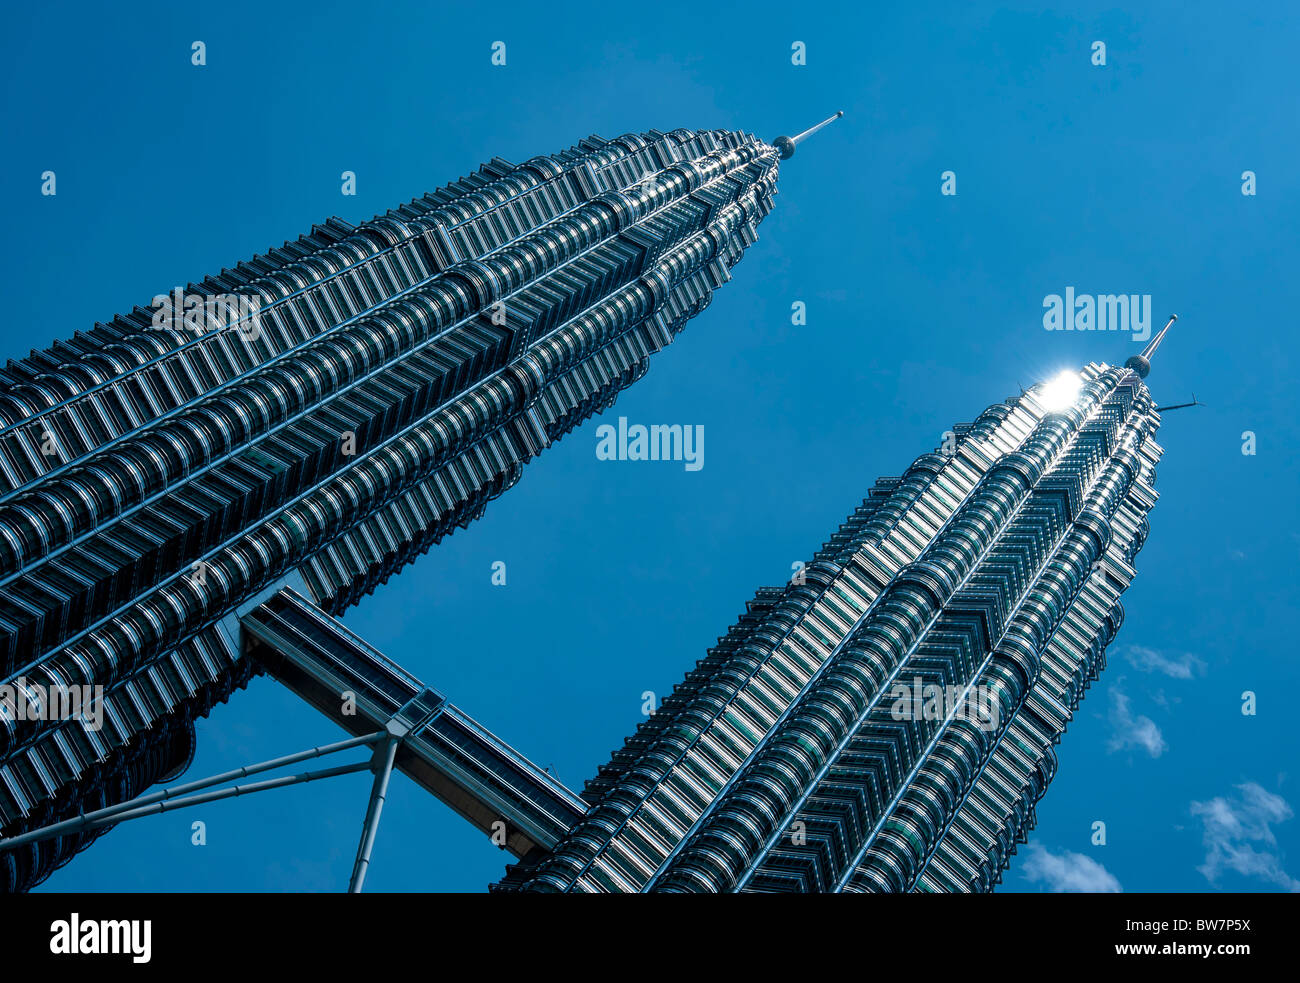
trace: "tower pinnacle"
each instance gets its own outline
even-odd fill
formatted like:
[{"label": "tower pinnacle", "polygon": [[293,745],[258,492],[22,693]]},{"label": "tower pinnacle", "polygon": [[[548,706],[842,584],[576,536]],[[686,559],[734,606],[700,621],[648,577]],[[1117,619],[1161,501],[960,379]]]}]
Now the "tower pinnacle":
[{"label": "tower pinnacle", "polygon": [[773,141],[773,146],[777,148],[782,159],[788,159],[794,155],[798,143],[820,130],[843,115],[843,110],[793,137],[779,136]]},{"label": "tower pinnacle", "polygon": [[1141,354],[1130,357],[1125,363],[1125,367],[1133,369],[1139,377],[1145,379],[1149,373],[1151,366],[1151,360],[1166,334],[1177,319],[1177,315],[1171,315],[1166,324],[1149,343]]}]

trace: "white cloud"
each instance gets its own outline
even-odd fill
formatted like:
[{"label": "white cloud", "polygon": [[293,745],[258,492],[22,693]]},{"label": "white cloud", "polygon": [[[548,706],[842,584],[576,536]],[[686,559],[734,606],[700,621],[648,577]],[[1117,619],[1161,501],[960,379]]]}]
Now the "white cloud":
[{"label": "white cloud", "polygon": [[1235,786],[1238,794],[1230,799],[1218,796],[1207,802],[1192,801],[1190,813],[1201,818],[1204,825],[1203,839],[1207,851],[1205,861],[1198,869],[1213,885],[1226,870],[1250,877],[1256,877],[1278,885],[1289,892],[1300,892],[1300,881],[1287,873],[1276,850],[1277,842],[1271,826],[1294,817],[1292,809],[1282,797],[1268,791],[1254,782]]},{"label": "white cloud", "polygon": [[1113,752],[1135,747],[1143,749],[1153,758],[1159,758],[1168,748],[1159,727],[1149,718],[1143,715],[1133,716],[1128,696],[1115,685],[1110,691],[1112,705],[1110,715],[1113,731],[1108,743],[1108,751]]},{"label": "white cloud", "polygon": [[1125,651],[1125,657],[1134,667],[1143,672],[1158,672],[1176,679],[1190,679],[1197,675],[1203,674],[1205,670],[1205,663],[1194,655],[1185,654],[1176,659],[1172,659],[1152,649],[1139,646],[1129,646]]},{"label": "white cloud", "polygon": [[1159,706],[1163,709],[1168,710],[1183,701],[1180,697],[1168,695],[1163,688],[1159,688],[1154,692],[1150,694],[1151,699]]},{"label": "white cloud", "polygon": [[1033,882],[1042,882],[1051,893],[1121,893],[1122,889],[1118,880],[1099,863],[1085,855],[1068,851],[1056,855],[1037,844],[1030,844],[1021,871],[1024,877]]}]

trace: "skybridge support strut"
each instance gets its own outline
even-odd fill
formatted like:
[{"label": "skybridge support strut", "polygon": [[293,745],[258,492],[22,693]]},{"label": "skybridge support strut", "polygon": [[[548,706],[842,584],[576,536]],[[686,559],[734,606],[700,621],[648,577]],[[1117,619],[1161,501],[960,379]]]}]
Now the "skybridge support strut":
[{"label": "skybridge support strut", "polygon": [[376,752],[376,761],[382,756],[382,762],[375,770],[375,775],[362,834],[349,887],[349,893],[360,893],[369,863],[389,783],[400,738],[390,737],[381,750]]},{"label": "skybridge support strut", "polygon": [[[0,841],[0,853],[42,840],[203,803],[368,770],[375,774],[348,890],[359,893],[366,878],[392,773],[399,769],[520,859],[535,850],[552,848],[584,815],[589,805],[546,772],[348,630],[299,591],[308,587],[296,576],[286,585],[274,586],[230,616],[221,626],[227,637],[289,689],[355,736],[347,739],[140,796],[122,803]],[[374,748],[370,760],[219,788],[213,787],[312,758],[363,746]]]},{"label": "skybridge support strut", "polygon": [[6,839],[0,840],[0,853],[46,839],[80,832],[133,819],[228,798],[366,770],[371,763],[363,761],[321,770],[281,777],[209,791],[202,791],[223,783],[356,747],[376,743],[387,735],[380,731],[307,750],[139,796],[124,802]]}]

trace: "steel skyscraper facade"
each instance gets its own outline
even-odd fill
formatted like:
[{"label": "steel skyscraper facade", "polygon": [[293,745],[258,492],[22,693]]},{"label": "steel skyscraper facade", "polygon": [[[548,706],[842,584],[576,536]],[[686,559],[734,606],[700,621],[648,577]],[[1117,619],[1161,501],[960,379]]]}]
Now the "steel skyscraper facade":
[{"label": "steel skyscraper facade", "polygon": [[[798,138],[768,143],[741,132],[680,130],[584,140],[568,150],[515,165],[494,158],[478,172],[359,226],[331,218],[310,234],[4,367],[0,382],[0,684],[33,692],[103,685],[103,725],[0,710],[0,830],[8,837],[129,798],[187,768],[194,751],[194,722],[259,670],[243,650],[238,618],[294,580],[321,612],[340,612],[446,535],[481,514],[487,502],[517,481],[525,462],[613,400],[712,298],[772,207],[780,158],[791,155]],[[0,852],[0,887],[25,890],[98,835],[85,831]]]},{"label": "steel skyscraper facade", "polygon": [[599,139],[516,166],[496,158],[471,176],[357,227],[333,218],[302,239],[171,295],[135,312],[6,367],[0,397],[0,685],[33,691],[103,685],[103,727],[81,718],[31,719],[0,707],[0,888],[28,889],[117,821],[229,793],[206,791],[230,774],[141,797],[143,789],[183,772],[194,755],[194,720],[264,670],[351,733],[345,741],[241,769],[247,774],[365,745],[375,757],[280,784],[370,769],[376,776],[350,887],[361,890],[390,774],[400,769],[520,858],[494,890],[557,892],[875,892],[991,890],[1034,823],[1035,805],[1057,772],[1054,747],[1107,658],[1153,505],[1159,413],[1143,380],[1171,323],[1121,368],[1095,363],[993,405],[895,478],[884,478],[789,584],[759,590],[739,620],[578,796],[340,624],[334,617],[444,536],[476,518],[544,447],[612,403],[725,281],[771,208],[779,162],[820,126],[768,144],[742,132],[681,130]]},{"label": "steel skyscraper facade", "polygon": [[[789,585],[759,591],[747,611],[584,790],[590,809],[556,847],[513,866],[496,889],[556,892],[942,892],[991,890],[1034,822],[1035,804],[1057,772],[1056,745],[1124,620],[1120,596],[1130,583],[1153,503],[1159,416],[1143,379],[1168,324],[1144,353],[1118,368],[1096,363],[986,409],[972,424],[956,426],[937,451],[917,458],[901,477],[880,479],[865,500]],[[964,712],[981,693],[985,713]]]}]

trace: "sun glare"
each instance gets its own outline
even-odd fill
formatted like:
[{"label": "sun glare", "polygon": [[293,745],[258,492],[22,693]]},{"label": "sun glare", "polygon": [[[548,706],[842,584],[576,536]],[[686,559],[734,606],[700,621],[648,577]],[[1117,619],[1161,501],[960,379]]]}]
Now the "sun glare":
[{"label": "sun glare", "polygon": [[1082,383],[1081,377],[1074,371],[1066,370],[1042,386],[1037,393],[1038,400],[1048,411],[1060,411],[1073,404],[1079,393]]}]

